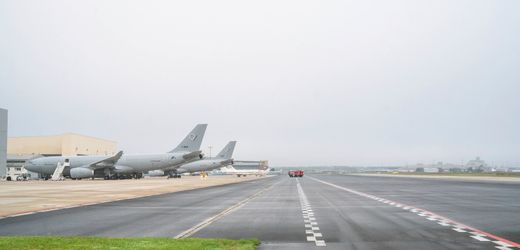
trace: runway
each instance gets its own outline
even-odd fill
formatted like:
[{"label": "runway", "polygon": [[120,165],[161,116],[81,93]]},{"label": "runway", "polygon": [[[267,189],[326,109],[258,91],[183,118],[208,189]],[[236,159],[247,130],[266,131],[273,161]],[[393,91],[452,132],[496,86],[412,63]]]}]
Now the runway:
[{"label": "runway", "polygon": [[382,177],[313,175],[300,178],[290,178],[285,175],[240,183],[87,206],[1,219],[0,224],[0,235],[91,235],[117,237],[142,236],[187,237],[257,238],[263,241],[259,249],[311,249],[323,247],[333,249],[517,249],[516,244],[520,239],[520,184],[458,181],[452,180],[430,180]]}]

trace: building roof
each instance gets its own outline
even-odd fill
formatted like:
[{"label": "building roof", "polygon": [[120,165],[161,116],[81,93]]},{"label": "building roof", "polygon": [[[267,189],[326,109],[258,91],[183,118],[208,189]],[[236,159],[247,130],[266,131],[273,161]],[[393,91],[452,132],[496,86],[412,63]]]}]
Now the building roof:
[{"label": "building roof", "polygon": [[67,132],[67,133],[60,134],[54,135],[44,135],[36,136],[38,135],[30,136],[10,136],[9,139],[29,138],[44,138],[57,137],[76,136],[86,138],[103,141],[113,143],[118,143],[115,141],[104,139],[97,137],[89,136],[76,133]]},{"label": "building roof", "polygon": [[10,160],[27,160],[35,157],[35,155],[16,155],[11,154],[7,155],[7,157],[8,162]]}]

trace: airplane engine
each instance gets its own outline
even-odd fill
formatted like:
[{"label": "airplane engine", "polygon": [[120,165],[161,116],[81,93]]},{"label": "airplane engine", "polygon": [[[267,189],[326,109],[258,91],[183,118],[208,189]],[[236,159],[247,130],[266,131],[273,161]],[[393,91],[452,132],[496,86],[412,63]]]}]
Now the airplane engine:
[{"label": "airplane engine", "polygon": [[94,170],[88,168],[78,167],[77,168],[73,168],[70,170],[70,174],[71,178],[89,178],[94,176]]}]

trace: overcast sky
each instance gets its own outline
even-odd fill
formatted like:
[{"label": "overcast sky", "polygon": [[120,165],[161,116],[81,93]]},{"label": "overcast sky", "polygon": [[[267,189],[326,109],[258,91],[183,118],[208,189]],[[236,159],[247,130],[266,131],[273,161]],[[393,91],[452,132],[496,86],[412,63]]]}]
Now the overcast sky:
[{"label": "overcast sky", "polygon": [[9,136],[58,134],[72,132],[114,140],[125,153],[165,152],[175,147],[196,123],[209,123],[203,147],[214,146],[213,153],[231,140],[238,140],[234,159],[249,160],[268,159],[272,165],[392,165],[439,161],[459,163],[479,155],[492,164],[520,163],[520,1],[485,0],[335,1],[280,0],[248,1],[241,0],[143,1],[0,1],[0,107],[9,109]]}]

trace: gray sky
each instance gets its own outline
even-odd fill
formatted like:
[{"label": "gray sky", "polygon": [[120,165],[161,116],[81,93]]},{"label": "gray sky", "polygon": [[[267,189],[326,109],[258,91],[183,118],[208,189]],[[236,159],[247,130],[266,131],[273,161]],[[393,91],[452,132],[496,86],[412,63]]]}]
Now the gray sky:
[{"label": "gray sky", "polygon": [[235,158],[244,160],[269,159],[272,165],[393,164],[440,161],[459,163],[479,155],[490,163],[509,164],[520,161],[520,1],[485,0],[405,1],[283,1],[204,0],[180,1],[0,1],[0,107],[9,108],[9,136],[57,134],[73,132],[115,140],[126,153],[164,152],[173,148],[196,123],[209,123],[203,147],[213,145],[217,151],[229,140],[238,140]]}]

